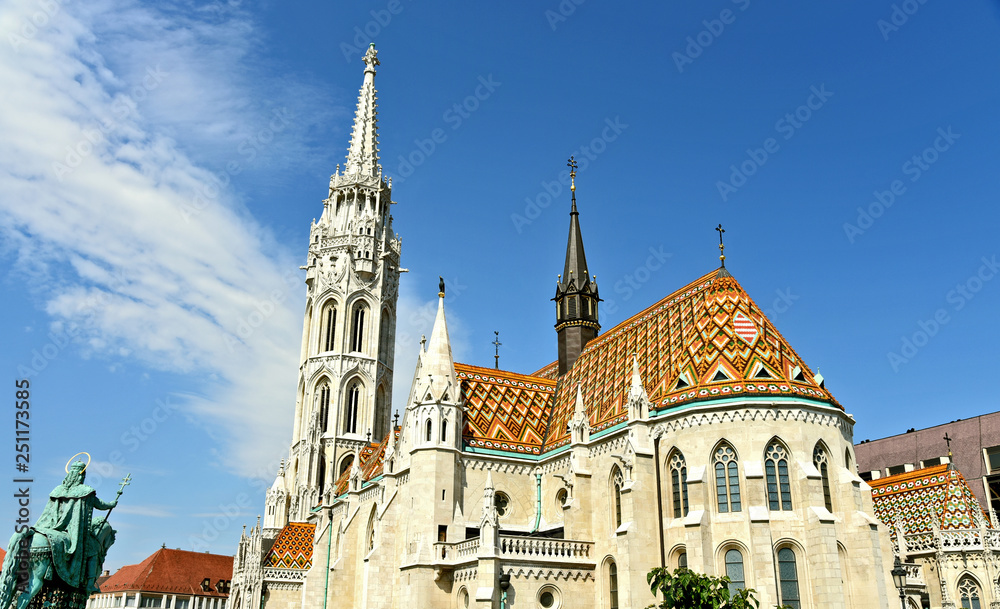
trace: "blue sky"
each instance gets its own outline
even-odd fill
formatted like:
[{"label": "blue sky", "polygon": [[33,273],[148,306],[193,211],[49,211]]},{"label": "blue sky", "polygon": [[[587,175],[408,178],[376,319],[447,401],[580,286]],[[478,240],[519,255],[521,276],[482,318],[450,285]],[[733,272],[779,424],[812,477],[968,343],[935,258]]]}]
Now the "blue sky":
[{"label": "blue sky", "polygon": [[[551,299],[564,256],[570,193],[558,181],[570,153],[579,158],[578,198],[588,258],[605,300],[601,323],[608,328],[717,266],[717,223],[726,227],[727,266],[856,420],[856,441],[998,410],[993,391],[1000,299],[997,191],[1000,2],[890,1],[771,5],[753,0],[624,5],[589,1],[426,4],[409,0],[350,3],[165,2],[9,0],[0,9],[0,135],[0,260],[4,293],[0,358],[9,388],[26,375],[31,384],[32,519],[74,452],[93,454],[90,480],[106,498],[123,474],[134,477],[112,519],[120,534],[105,566],[136,563],[162,545],[232,554],[243,523],[253,523],[290,436],[304,291],[301,277],[310,220],[320,214],[328,177],[344,159],[362,69],[361,48],[374,39],[382,62],[378,75],[382,164],[394,180],[394,226],[404,241],[395,404],[406,394],[420,334],[429,330],[439,274],[449,282],[448,320],[459,361],[491,366],[493,331],[500,331],[502,368],[530,373],[556,358]],[[14,499],[0,503],[0,521],[14,522]]]}]

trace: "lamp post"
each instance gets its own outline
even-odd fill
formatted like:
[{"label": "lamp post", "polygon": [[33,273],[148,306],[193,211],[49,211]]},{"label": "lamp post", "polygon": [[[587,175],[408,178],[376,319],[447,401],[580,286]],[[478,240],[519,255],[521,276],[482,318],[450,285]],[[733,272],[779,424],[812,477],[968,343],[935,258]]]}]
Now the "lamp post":
[{"label": "lamp post", "polygon": [[510,586],[510,576],[509,572],[505,573],[501,573],[499,580],[499,584],[502,592],[501,595],[501,609],[506,609],[507,593]]},{"label": "lamp post", "polygon": [[900,559],[897,556],[894,561],[894,566],[891,573],[895,587],[899,590],[899,595],[902,609],[906,609],[904,588],[906,581],[906,571],[902,566]]}]

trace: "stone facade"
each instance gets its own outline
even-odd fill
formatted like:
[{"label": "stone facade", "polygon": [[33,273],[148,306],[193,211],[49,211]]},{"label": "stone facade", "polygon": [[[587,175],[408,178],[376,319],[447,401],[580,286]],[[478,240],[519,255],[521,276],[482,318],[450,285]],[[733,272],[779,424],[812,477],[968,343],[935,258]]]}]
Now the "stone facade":
[{"label": "stone facade", "polygon": [[[652,567],[685,565],[699,572],[733,577],[735,584],[756,589],[763,608],[782,602],[797,608],[889,608],[897,596],[888,573],[894,553],[884,526],[874,517],[870,490],[854,471],[853,421],[793,351],[724,267],[699,279],[601,336],[587,337],[572,362],[555,362],[530,376],[454,363],[451,352],[441,283],[437,317],[430,339],[422,344],[403,418],[392,430],[375,422],[370,441],[323,426],[323,401],[315,398],[318,377],[332,379],[343,419],[342,379],[358,373],[369,389],[391,375],[391,353],[317,355],[313,345],[324,336],[323,324],[307,313],[295,431],[289,458],[268,495],[265,522],[242,537],[234,563],[233,609],[348,608],[645,607],[653,602],[645,576]],[[399,242],[384,231],[387,222],[373,215],[381,270],[364,276],[375,282],[366,305],[394,316]],[[325,305],[321,280],[325,238],[317,226],[351,226],[353,216],[337,216],[329,199],[322,220],[313,228],[307,284],[311,312]],[[371,79],[377,61],[373,47],[365,57],[366,71],[349,157],[359,148],[377,160],[377,149],[356,143],[360,132],[376,143]],[[388,185],[377,179],[359,200],[357,186],[333,176],[331,201],[347,195],[352,215],[359,201],[388,202]],[[334,275],[355,277],[368,263],[364,255],[337,257]],[[304,526],[312,526],[311,548],[293,551],[285,540]],[[377,421],[385,413],[376,399],[358,420]],[[373,373],[339,367],[347,360],[371,360]],[[353,279],[331,290],[339,304],[358,283]],[[567,306],[557,321],[566,328],[583,309]],[[578,218],[572,216],[570,249],[576,232],[583,260]],[[365,171],[381,176],[377,161]],[[596,318],[596,284],[593,307],[585,313]],[[297,568],[275,567],[298,561]]]}]

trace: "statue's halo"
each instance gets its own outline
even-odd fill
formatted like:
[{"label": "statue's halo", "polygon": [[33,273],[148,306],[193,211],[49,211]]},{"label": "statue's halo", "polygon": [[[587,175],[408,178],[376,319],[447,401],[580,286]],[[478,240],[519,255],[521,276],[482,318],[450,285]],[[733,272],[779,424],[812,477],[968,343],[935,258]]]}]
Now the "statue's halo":
[{"label": "statue's halo", "polygon": [[65,466],[65,472],[69,474],[69,466],[77,456],[82,455],[86,455],[87,459],[87,462],[82,471],[85,472],[89,466],[91,462],[91,456],[88,452],[81,451],[70,458],[67,462]]}]

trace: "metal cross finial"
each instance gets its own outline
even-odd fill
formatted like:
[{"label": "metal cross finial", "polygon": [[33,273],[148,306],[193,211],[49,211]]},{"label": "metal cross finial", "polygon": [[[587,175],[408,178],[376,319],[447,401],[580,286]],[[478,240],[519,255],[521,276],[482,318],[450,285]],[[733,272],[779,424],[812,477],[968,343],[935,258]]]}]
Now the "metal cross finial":
[{"label": "metal cross finial", "polygon": [[719,233],[720,243],[719,242],[720,253],[720,257],[721,265],[724,269],[725,265],[725,259],[724,250],[723,235],[725,231],[720,223],[716,229]]},{"label": "metal cross finial", "polygon": [[568,161],[567,166],[571,169],[570,173],[571,181],[571,190],[573,194],[573,199],[575,202],[575,180],[576,172],[578,165],[575,159],[575,155],[572,155]]},{"label": "metal cross finial", "polygon": [[946,433],[943,438],[946,442],[946,443],[948,450],[948,455],[950,459],[952,456],[952,452],[950,448],[950,443],[953,439],[949,437],[947,433]]},{"label": "metal cross finial", "polygon": [[130,485],[131,480],[131,476],[129,472],[122,480],[121,485],[117,493],[119,495],[121,495],[123,491],[126,486]]},{"label": "metal cross finial", "polygon": [[396,410],[393,416],[393,428],[398,427],[399,412]]},{"label": "metal cross finial", "polygon": [[499,369],[499,363],[498,365],[499,357],[499,346],[503,345],[499,340],[499,335],[498,331],[495,331],[495,340],[491,343],[495,345],[495,369]]}]

